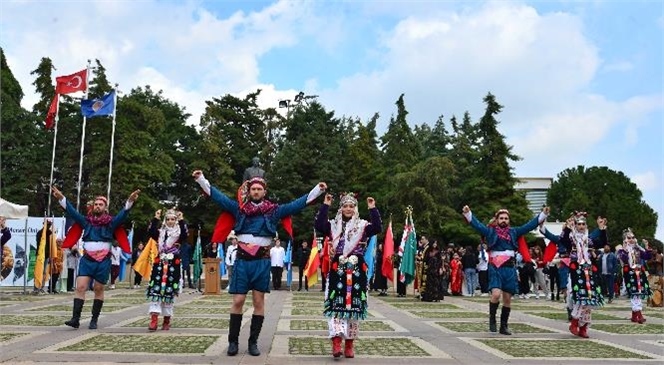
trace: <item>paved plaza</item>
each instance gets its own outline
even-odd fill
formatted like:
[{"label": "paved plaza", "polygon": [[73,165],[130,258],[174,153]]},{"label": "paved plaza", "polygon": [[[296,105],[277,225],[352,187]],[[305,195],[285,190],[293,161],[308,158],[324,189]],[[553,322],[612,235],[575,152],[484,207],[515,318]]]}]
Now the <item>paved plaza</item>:
[{"label": "paved plaza", "polygon": [[406,298],[371,296],[370,301],[370,317],[361,324],[361,338],[356,341],[356,358],[334,360],[330,355],[330,342],[327,338],[326,322],[322,316],[322,294],[317,287],[308,292],[274,291],[266,297],[267,314],[259,342],[262,355],[254,358],[245,353],[251,315],[250,307],[246,306],[240,340],[240,354],[234,358],[225,356],[230,295],[210,296],[191,290],[183,293],[177,303],[171,330],[148,333],[148,318],[144,289],[126,289],[123,283],[118,289],[107,292],[99,330],[87,330],[92,294],[88,293],[81,328],[76,331],[62,324],[71,316],[72,294],[25,295],[3,288],[0,294],[0,362],[16,364],[50,364],[72,362],[91,364],[134,363],[185,364],[329,364],[334,363],[377,364],[612,364],[661,363],[664,359],[664,311],[660,308],[646,308],[647,325],[630,323],[629,301],[620,299],[593,314],[595,321],[586,340],[575,338],[567,331],[566,315],[562,303],[541,299],[514,300],[511,320],[512,336],[487,333],[488,299],[483,297],[447,297],[441,303],[422,303],[410,296]]}]

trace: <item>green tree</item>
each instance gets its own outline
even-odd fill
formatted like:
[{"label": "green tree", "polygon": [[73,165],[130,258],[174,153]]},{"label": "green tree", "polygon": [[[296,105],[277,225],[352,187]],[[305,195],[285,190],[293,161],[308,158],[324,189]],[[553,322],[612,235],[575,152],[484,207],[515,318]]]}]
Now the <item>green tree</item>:
[{"label": "green tree", "polygon": [[396,102],[397,108],[397,114],[396,118],[392,117],[389,124],[386,132],[381,138],[381,148],[383,152],[383,164],[387,173],[390,174],[407,171],[421,159],[421,147],[414,135],[406,119],[408,112],[405,107],[404,94],[402,94]]},{"label": "green tree", "polygon": [[379,116],[377,112],[368,122],[366,126],[359,121],[355,121],[354,135],[346,153],[345,174],[349,183],[347,188],[358,193],[362,196],[369,194],[375,195],[379,190],[380,182],[378,178],[380,171],[380,159],[381,153],[378,147],[378,139],[376,131],[376,127]]},{"label": "green tree", "polygon": [[[313,102],[305,106],[296,109],[288,120],[284,138],[288,142],[281,146],[274,160],[268,184],[268,189],[271,199],[281,203],[290,201],[297,198],[310,191],[314,185],[321,181],[325,181],[332,193],[340,193],[349,189],[349,185],[346,179],[343,153],[348,147],[348,141],[343,137],[346,133],[341,122],[335,118],[333,112],[327,112],[319,102]],[[309,207],[303,213],[293,217],[293,223],[297,239],[311,239],[313,219],[317,207]]]},{"label": "green tree", "polygon": [[[0,102],[2,106],[0,110],[0,145],[2,152],[0,156],[0,196],[10,201],[21,204],[28,204],[31,214],[42,214],[46,205],[45,192],[47,187],[41,184],[47,182],[40,179],[50,164],[50,152],[46,152],[51,145],[52,138],[49,138],[50,133],[44,130],[44,120],[20,106],[24,94],[20,85],[14,76],[8,64],[2,48],[0,48]],[[42,60],[43,71],[51,73],[52,67],[46,67],[51,61]],[[48,88],[44,87],[42,91],[46,92]],[[46,110],[41,114],[45,116]]]},{"label": "green tree", "polygon": [[642,193],[639,189],[624,173],[612,170],[605,166],[599,167],[595,166],[587,168],[581,165],[560,172],[548,192],[547,201],[551,208],[551,219],[566,220],[573,211],[586,211],[589,215],[589,227],[596,227],[594,220],[598,216],[608,217],[609,221],[607,234],[611,243],[615,245],[622,242],[622,230],[631,227],[638,237],[653,237],[656,231],[658,215],[643,199]]}]

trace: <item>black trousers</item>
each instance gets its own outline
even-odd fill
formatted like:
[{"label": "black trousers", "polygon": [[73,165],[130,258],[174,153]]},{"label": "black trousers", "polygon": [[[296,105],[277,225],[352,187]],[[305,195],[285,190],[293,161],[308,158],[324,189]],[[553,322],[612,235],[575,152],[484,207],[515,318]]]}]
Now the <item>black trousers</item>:
[{"label": "black trousers", "polygon": [[302,289],[303,277],[304,277],[304,288],[308,290],[308,285],[306,276],[304,276],[305,267],[305,265],[301,265],[299,268],[299,285],[298,290],[300,290]]},{"label": "black trousers", "polygon": [[281,288],[282,278],[283,267],[276,266],[272,266],[271,268],[272,278],[272,285],[273,289],[277,290]]},{"label": "black trousers", "polygon": [[49,284],[49,292],[55,292],[58,290],[60,273],[53,273],[51,276],[51,278]]},{"label": "black trousers", "polygon": [[183,265],[182,268],[184,277],[183,278],[183,284],[184,282],[184,278],[186,277],[188,285],[190,288],[193,287],[191,276],[191,269],[189,264],[185,265]]},{"label": "black trousers", "polygon": [[73,268],[68,268],[67,285],[67,291],[74,291],[75,289],[75,269]]},{"label": "black trousers", "polygon": [[134,272],[135,276],[134,277],[134,285],[141,285],[142,277],[142,275],[135,271]]},{"label": "black trousers", "polygon": [[398,278],[400,277],[401,273],[400,271],[397,271],[397,277],[395,278],[397,281],[397,294],[400,295],[406,295],[406,284],[401,282]]},{"label": "black trousers", "polygon": [[561,291],[560,284],[560,279],[558,274],[558,270],[557,266],[550,266],[548,269],[548,274],[550,282],[550,293],[555,294],[553,293],[557,294]]},{"label": "black trousers", "polygon": [[481,270],[483,271],[478,271],[478,275],[480,287],[481,289],[481,293],[488,293],[488,270]]}]

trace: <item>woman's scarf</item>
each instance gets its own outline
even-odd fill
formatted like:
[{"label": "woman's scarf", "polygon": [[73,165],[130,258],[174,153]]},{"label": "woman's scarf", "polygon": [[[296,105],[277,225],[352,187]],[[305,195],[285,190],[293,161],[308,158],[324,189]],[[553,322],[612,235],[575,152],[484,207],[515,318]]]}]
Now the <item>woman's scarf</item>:
[{"label": "woman's scarf", "polygon": [[364,230],[369,222],[359,218],[359,213],[356,206],[354,214],[348,222],[344,222],[341,207],[340,207],[334,219],[330,222],[331,224],[332,243],[335,253],[342,236],[345,242],[343,249],[343,256],[348,256],[356,247],[358,245],[364,234]]}]

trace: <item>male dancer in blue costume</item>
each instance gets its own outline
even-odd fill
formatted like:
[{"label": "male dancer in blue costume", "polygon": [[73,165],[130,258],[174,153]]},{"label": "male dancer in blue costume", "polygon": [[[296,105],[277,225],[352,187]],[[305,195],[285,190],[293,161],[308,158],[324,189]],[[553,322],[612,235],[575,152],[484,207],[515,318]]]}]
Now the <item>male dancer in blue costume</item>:
[{"label": "male dancer in blue costume", "polygon": [[227,355],[234,356],[239,352],[239,335],[242,319],[242,309],[248,292],[252,290],[252,302],[254,309],[251,322],[248,344],[248,351],[251,356],[260,356],[257,342],[264,319],[264,294],[269,293],[270,273],[271,266],[269,253],[271,241],[276,234],[278,224],[281,219],[299,212],[305,208],[307,204],[311,203],[326,190],[327,186],[324,182],[320,182],[307,194],[289,203],[282,205],[275,204],[265,199],[266,191],[266,181],[260,177],[253,177],[247,183],[249,191],[249,201],[243,205],[221,193],[218,189],[211,185],[200,170],[195,170],[192,175],[206,194],[225,211],[233,215],[235,222],[234,230],[238,240],[236,259],[233,270],[233,279],[230,284],[229,293],[233,295],[230,317]]},{"label": "male dancer in blue costume", "polygon": [[496,315],[501,295],[504,303],[501,312],[500,334],[511,335],[508,325],[508,321],[511,309],[511,298],[517,291],[517,279],[515,265],[515,255],[518,248],[517,238],[537,228],[539,224],[545,221],[549,213],[549,208],[545,207],[537,216],[524,225],[514,228],[510,227],[510,215],[507,209],[499,209],[494,216],[496,227],[488,227],[475,218],[468,206],[463,206],[463,214],[468,223],[477,231],[485,237],[488,245],[489,253],[489,264],[488,268],[489,284],[489,289],[491,293],[489,313],[489,327],[491,332],[497,332]]},{"label": "male dancer in blue costume", "polygon": [[141,190],[133,191],[128,198],[123,209],[114,217],[108,214],[108,202],[106,197],[100,196],[95,198],[93,207],[89,215],[85,216],[80,213],[70,204],[59,190],[52,186],[53,195],[71,218],[83,228],[82,240],[85,253],[79,263],[78,273],[74,298],[73,314],[71,319],[64,324],[78,329],[80,325],[80,318],[85,299],[85,294],[92,280],[94,279],[94,300],[92,308],[92,315],[89,325],[89,329],[97,329],[97,322],[103,306],[104,294],[104,286],[109,278],[111,266],[111,256],[110,252],[115,230],[126,220],[129,211],[138,197]]}]

